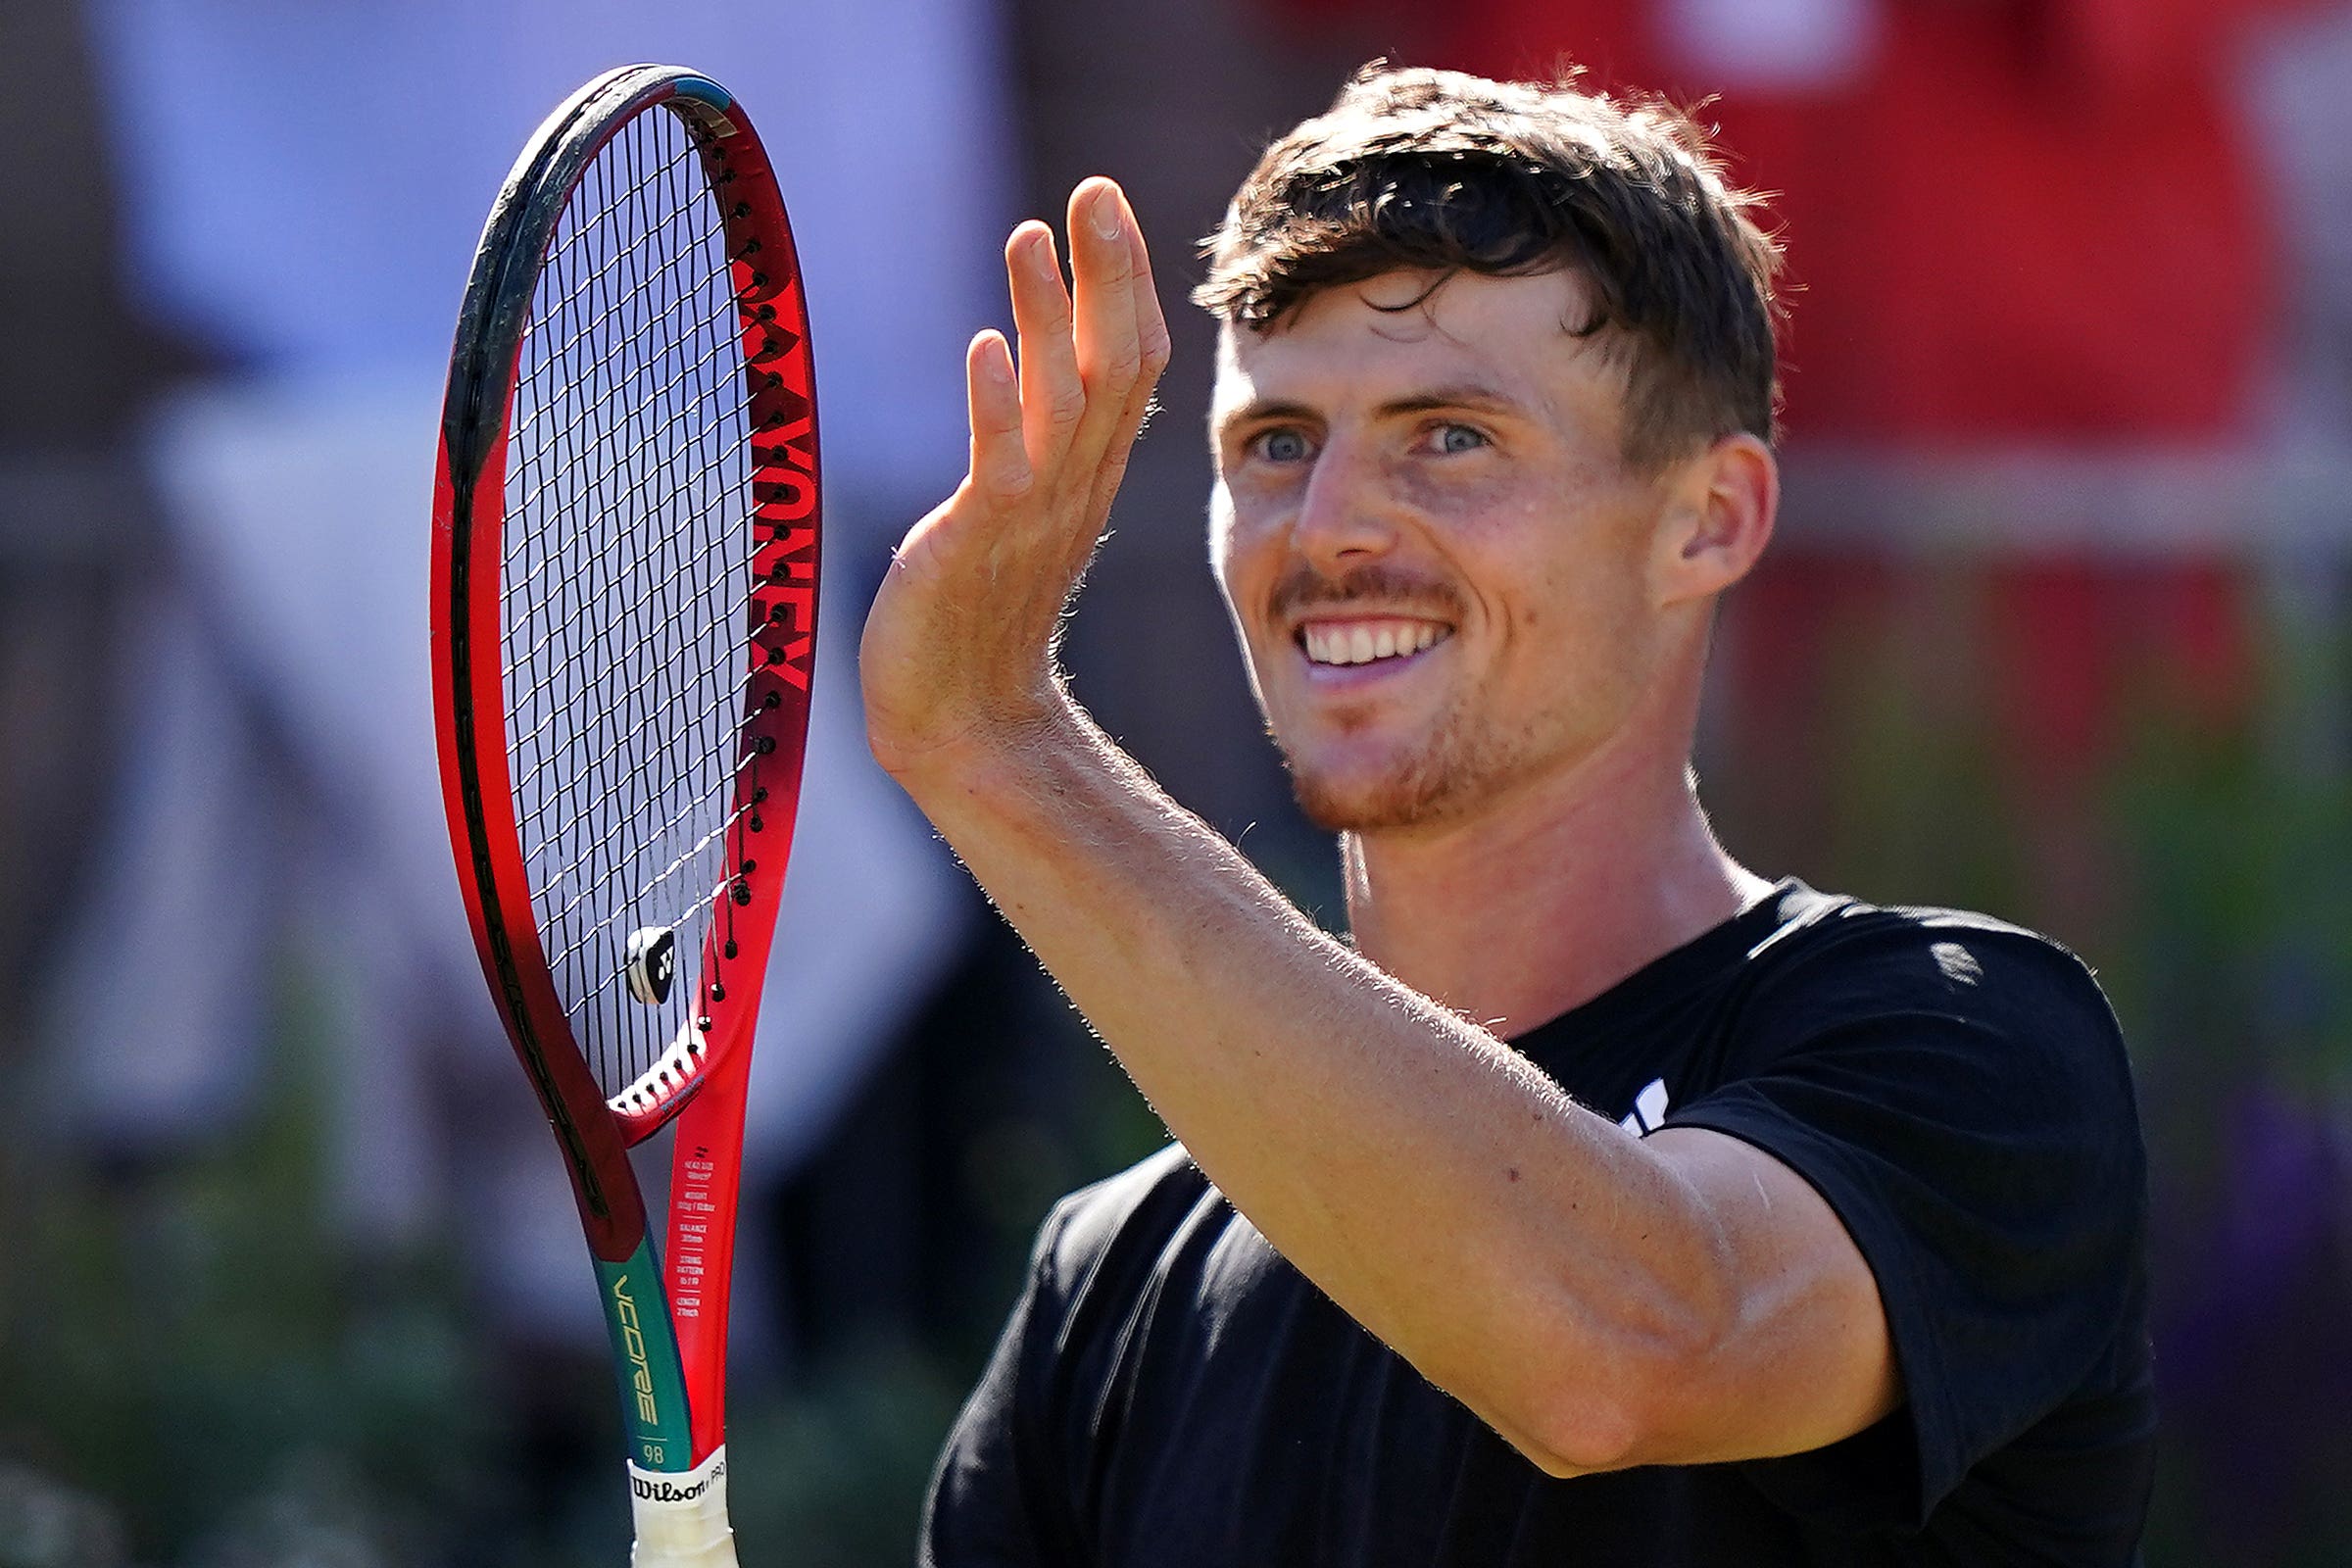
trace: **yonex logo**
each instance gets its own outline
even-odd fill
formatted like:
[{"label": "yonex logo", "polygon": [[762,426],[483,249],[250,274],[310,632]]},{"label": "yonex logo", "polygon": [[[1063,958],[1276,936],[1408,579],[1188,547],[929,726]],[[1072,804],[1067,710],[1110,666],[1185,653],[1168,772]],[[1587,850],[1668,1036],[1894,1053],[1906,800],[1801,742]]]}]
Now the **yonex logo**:
[{"label": "yonex logo", "polygon": [[646,927],[633,931],[627,940],[625,972],[628,988],[635,999],[651,1007],[664,1004],[670,992],[676,966],[674,931],[664,927]]},{"label": "yonex logo", "polygon": [[782,678],[801,692],[809,690],[815,610],[817,530],[810,520],[817,505],[813,417],[806,399],[780,385],[770,394],[778,403],[782,422],[754,446],[756,519],[768,537],[753,569],[762,586],[768,634],[776,638],[764,657]]}]

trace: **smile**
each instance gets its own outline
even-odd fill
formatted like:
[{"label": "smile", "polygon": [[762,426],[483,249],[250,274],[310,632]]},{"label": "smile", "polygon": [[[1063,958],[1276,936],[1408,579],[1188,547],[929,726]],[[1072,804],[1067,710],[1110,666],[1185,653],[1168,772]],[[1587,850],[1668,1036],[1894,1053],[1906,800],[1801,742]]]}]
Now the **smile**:
[{"label": "smile", "polygon": [[1369,617],[1358,619],[1315,621],[1299,627],[1298,642],[1310,663],[1329,666],[1357,665],[1410,658],[1452,636],[1452,628],[1441,622],[1401,617]]}]

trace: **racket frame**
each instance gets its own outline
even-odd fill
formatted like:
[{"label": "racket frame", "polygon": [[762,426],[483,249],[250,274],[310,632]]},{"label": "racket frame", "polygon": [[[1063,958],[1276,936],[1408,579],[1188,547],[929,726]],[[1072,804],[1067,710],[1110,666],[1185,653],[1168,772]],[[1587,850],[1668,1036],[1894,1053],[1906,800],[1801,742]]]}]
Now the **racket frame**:
[{"label": "racket frame", "polygon": [[[724,87],[685,68],[644,65],[607,72],[564,101],[531,138],[492,207],[462,307],[436,465],[432,597],[434,699],[445,804],[466,911],[493,999],[564,1153],[612,1334],[641,1520],[648,1494],[691,1493],[723,1508],[724,1358],[746,1073],[798,802],[814,650],[820,505],[813,386],[796,250],[772,168],[755,128]],[[502,602],[508,431],[537,281],[568,203],[597,155],[637,117],[674,112],[692,127],[722,219],[743,348],[751,472],[744,564],[755,586],[743,638],[748,679],[726,832],[726,870],[693,980],[694,1067],[607,1096],[580,1054],[543,951],[514,808],[504,686]],[[658,1263],[628,1149],[675,1120],[666,1270]]]}]

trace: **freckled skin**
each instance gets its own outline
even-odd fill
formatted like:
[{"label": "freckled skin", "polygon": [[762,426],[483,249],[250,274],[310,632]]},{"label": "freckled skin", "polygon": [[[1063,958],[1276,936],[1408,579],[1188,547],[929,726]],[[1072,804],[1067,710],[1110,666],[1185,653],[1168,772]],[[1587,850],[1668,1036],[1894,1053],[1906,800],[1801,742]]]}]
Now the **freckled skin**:
[{"label": "freckled skin", "polygon": [[[1566,271],[1533,279],[1455,275],[1431,292],[1418,274],[1397,274],[1314,296],[1268,333],[1227,329],[1217,386],[1212,555],[1259,693],[1303,807],[1325,828],[1359,831],[1447,821],[1573,765],[1615,731],[1649,681],[1660,651],[1642,566],[1662,510],[1660,489],[1621,460],[1623,371],[1561,323],[1585,318],[1582,279]],[[1449,638],[1385,679],[1336,689],[1315,679],[1274,590],[1302,566],[1339,588],[1371,575],[1416,583],[1462,608]],[[1363,612],[1395,607],[1375,594]]]}]

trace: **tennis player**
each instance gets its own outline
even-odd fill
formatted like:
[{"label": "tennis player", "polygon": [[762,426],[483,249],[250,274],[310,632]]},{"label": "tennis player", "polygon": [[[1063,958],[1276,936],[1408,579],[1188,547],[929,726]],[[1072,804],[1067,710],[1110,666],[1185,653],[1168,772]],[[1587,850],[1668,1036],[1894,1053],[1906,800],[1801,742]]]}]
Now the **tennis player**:
[{"label": "tennis player", "polygon": [[970,476],[906,538],[865,628],[862,668],[872,744],[1164,1116],[1180,1145],[1061,1202],[1043,1225],[1026,1289],[938,1467],[922,1560],[967,1565],[2121,1564],[2134,1559],[2149,1485],[2152,1419],[2141,1276],[2145,1172],[2125,1055],[2110,1010],[2080,961],[2040,936],[1972,914],[1876,907],[1746,871],[1715,841],[1689,761],[1714,606],[1763,550],[1775,519],[1773,248],[1687,122],[1655,106],[1427,71],[1373,71],[1269,150],[1232,203],[1199,299],[1220,318],[1211,552],[1260,701],[1309,814],[1340,835],[1352,944],[1327,938],[1095,726],[1056,673],[1054,633],[1102,527],[1168,344],[1139,229],[1118,188],[1094,179],[1072,196],[1068,293],[1046,226],[1023,224],[1006,249],[1020,359],[990,332],[970,346]]}]

